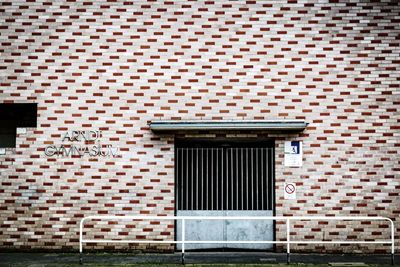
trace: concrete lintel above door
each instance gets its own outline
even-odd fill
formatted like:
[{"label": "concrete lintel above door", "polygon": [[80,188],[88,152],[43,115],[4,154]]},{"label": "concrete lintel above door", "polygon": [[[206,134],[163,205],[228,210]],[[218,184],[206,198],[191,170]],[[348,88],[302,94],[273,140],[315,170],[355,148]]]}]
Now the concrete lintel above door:
[{"label": "concrete lintel above door", "polygon": [[154,132],[162,132],[185,131],[194,131],[227,130],[232,131],[236,130],[245,131],[269,131],[292,132],[301,132],[307,127],[308,123],[302,120],[157,120],[149,122],[150,129]]}]

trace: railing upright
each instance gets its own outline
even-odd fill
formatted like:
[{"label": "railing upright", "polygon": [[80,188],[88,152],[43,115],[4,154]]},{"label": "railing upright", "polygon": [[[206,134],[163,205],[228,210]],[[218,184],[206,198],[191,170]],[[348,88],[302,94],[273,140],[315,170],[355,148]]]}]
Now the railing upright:
[{"label": "railing upright", "polygon": [[182,264],[185,264],[185,254],[184,256],[185,252],[185,219],[182,219],[182,256],[181,254],[182,258]]},{"label": "railing upright", "polygon": [[80,264],[84,263],[82,261],[83,245],[83,225],[85,218],[82,218],[80,222],[80,242],[79,253],[80,253],[79,258],[79,262]]},{"label": "railing upright", "polygon": [[394,235],[395,237],[394,232],[394,222],[390,219],[389,218],[391,225],[391,244],[392,242],[391,247],[392,245],[391,252],[391,262],[393,266],[394,264],[394,256],[395,250],[394,243],[395,245]]},{"label": "railing upright", "polygon": [[287,264],[290,264],[290,219],[288,219],[290,218],[286,219],[286,224],[287,230],[286,228],[287,234]]}]

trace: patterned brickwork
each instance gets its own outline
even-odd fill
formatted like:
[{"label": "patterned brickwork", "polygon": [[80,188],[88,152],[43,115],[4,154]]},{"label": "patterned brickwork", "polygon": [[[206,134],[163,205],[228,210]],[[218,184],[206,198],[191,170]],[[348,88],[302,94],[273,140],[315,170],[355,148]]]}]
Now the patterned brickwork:
[{"label": "patterned brickwork", "polygon": [[[0,156],[0,247],[12,249],[78,249],[78,220],[85,215],[110,214],[174,215],[174,134],[155,135],[149,130],[148,121],[160,119],[303,119],[310,123],[302,134],[232,133],[214,133],[189,136],[224,136],[228,138],[267,136],[276,139],[276,215],[380,215],[396,219],[396,226],[399,231],[400,187],[399,162],[400,6],[398,1],[308,1],[298,0],[276,1],[116,1],[65,1],[15,0],[0,2],[0,103],[38,102],[38,127],[17,135],[17,147]],[[300,239],[324,239],[341,238],[375,240],[381,238],[381,232],[388,238],[388,225],[384,223],[296,223],[292,229],[293,237]],[[102,130],[101,144],[120,147],[121,157],[45,157],[44,150],[47,145],[61,145],[64,132],[73,130]],[[109,224],[94,223],[91,237],[151,237],[163,240],[174,238],[174,223],[139,223]],[[283,167],[283,145],[285,140],[302,140],[304,144],[304,165],[300,168]],[[383,246],[336,246],[307,245],[297,249],[351,251],[381,250]],[[284,181],[296,182],[298,186],[298,200],[284,200],[282,189]],[[284,240],[285,225],[277,223],[277,239]],[[127,248],[106,244],[98,244],[91,248]]]}]

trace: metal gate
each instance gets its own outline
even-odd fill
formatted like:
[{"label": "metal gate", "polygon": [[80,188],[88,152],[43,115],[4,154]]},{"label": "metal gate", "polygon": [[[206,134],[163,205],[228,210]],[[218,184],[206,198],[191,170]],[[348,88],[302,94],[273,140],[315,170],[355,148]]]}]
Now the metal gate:
[{"label": "metal gate", "polygon": [[[236,144],[215,143],[211,146],[201,144],[196,147],[187,143],[182,146],[176,146],[176,207],[178,216],[272,216],[274,204],[274,181],[273,177],[274,171],[274,151],[273,144],[267,143],[263,147],[261,143]],[[273,221],[217,220],[191,220],[186,223],[185,234],[187,240],[273,240],[274,236]],[[258,249],[272,249],[272,244],[188,244],[186,249],[235,248]],[[181,226],[178,221],[177,228],[177,240],[180,240]]]}]

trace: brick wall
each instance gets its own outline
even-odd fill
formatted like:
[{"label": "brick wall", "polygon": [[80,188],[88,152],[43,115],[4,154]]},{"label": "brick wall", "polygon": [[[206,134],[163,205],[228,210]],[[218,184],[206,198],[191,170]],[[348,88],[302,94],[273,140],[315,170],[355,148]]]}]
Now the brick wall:
[{"label": "brick wall", "polygon": [[[397,219],[400,213],[399,122],[400,5],[394,1],[130,1],[57,1],[15,0],[0,2],[0,103],[38,102],[38,127],[17,135],[17,147],[0,156],[0,247],[15,249],[78,249],[78,222],[84,215],[107,214],[174,214],[174,135],[155,135],[149,130],[148,121],[161,119],[303,119],[310,123],[304,133],[296,135],[246,134],[235,132],[226,136],[255,138],[259,135],[276,138],[276,215],[379,215]],[[102,130],[102,144],[121,148],[121,157],[45,157],[44,150],[47,145],[60,145],[66,130]],[[362,224],[295,223],[293,231],[297,238],[355,238],[378,239],[382,231],[388,236],[388,224],[367,222]],[[174,239],[174,224],[128,224],[128,229],[116,224],[95,224],[94,238],[116,233],[124,239],[130,232],[142,239],[147,234],[160,239]],[[283,142],[294,139],[304,141],[304,162],[301,168],[283,167]],[[297,249],[352,251],[379,250],[382,246],[308,246]],[[282,186],[285,181],[297,182],[298,188],[297,200],[284,200]],[[284,240],[285,225],[277,224],[277,239]],[[101,244],[92,248],[121,248],[125,247]],[[212,131],[209,136],[226,135]]]}]

